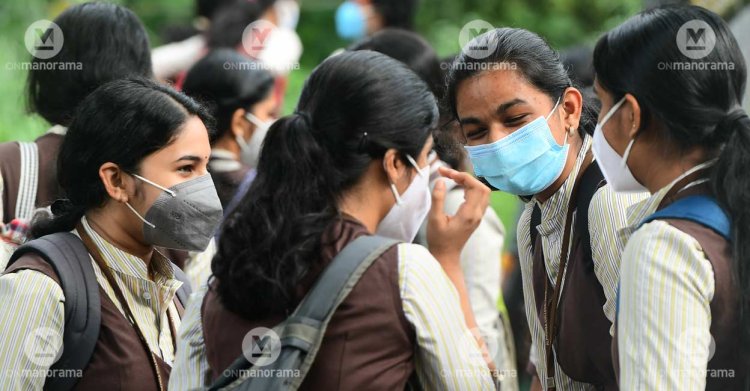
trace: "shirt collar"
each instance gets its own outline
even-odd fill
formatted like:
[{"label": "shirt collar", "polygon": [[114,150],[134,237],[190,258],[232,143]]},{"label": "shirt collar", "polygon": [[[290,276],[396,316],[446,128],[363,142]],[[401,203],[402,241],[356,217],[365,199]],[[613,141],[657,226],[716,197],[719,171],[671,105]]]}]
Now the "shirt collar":
[{"label": "shirt collar", "polygon": [[55,135],[65,136],[67,132],[68,128],[64,126],[58,124],[51,127],[47,132],[49,134],[57,134]]},{"label": "shirt collar", "polygon": [[[635,204],[628,208],[628,216],[627,223],[630,230],[634,229],[647,217],[656,212],[658,207],[664,198],[675,185],[677,182],[699,170],[709,167],[715,164],[716,160],[714,159],[696,166],[687,171],[673,181],[668,185],[659,190],[648,198],[640,202]],[[690,183],[686,187],[690,187],[705,181],[705,179],[700,179]]]},{"label": "shirt collar", "polygon": [[533,202],[541,208],[543,218],[539,229],[539,234],[543,236],[547,236],[551,233],[557,231],[562,231],[569,201],[572,195],[572,191],[577,177],[586,155],[590,148],[592,143],[592,138],[586,133],[584,139],[576,160],[575,166],[561,187],[546,202],[540,203],[534,196]]},{"label": "shirt collar", "polygon": [[[106,240],[95,231],[89,224],[85,216],[81,220],[82,225],[87,234],[90,236],[110,268],[119,273],[128,275],[139,279],[151,281],[148,268],[145,262],[140,258],[126,252],[118,248]],[[171,263],[166,257],[155,249],[151,261],[149,265],[153,272],[153,281],[157,283],[165,283],[175,281],[174,274]]]}]

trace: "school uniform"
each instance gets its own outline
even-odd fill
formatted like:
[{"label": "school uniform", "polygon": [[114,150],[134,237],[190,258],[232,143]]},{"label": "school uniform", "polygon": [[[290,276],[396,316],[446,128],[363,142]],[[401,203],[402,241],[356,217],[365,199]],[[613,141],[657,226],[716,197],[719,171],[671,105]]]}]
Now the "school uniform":
[{"label": "school uniform", "polygon": [[[82,371],[76,385],[76,390],[157,390],[166,387],[175,353],[176,331],[180,324],[182,306],[176,298],[176,293],[183,283],[175,278],[170,261],[155,251],[148,267],[144,261],[117,248],[95,232],[83,217],[80,225],[101,255],[125,299],[125,304],[120,301],[104,272],[92,258],[92,263],[100,289],[101,307],[101,327],[94,351],[88,364]],[[0,276],[0,314],[0,326],[4,337],[0,344],[0,367],[5,372],[0,378],[0,390],[18,390],[43,389],[46,376],[29,374],[49,370],[33,359],[35,353],[44,346],[38,344],[29,346],[28,337],[33,330],[48,329],[62,336],[65,328],[64,297],[57,274],[49,264],[36,255],[24,255]],[[136,326],[127,319],[125,306],[132,312]],[[148,347],[147,351],[135,327],[140,329]],[[157,369],[152,368],[152,356]]]},{"label": "school uniform", "polygon": [[[575,186],[591,148],[592,138],[586,134],[572,172],[558,191],[542,204],[534,198],[526,204],[517,227],[518,247],[526,314],[532,341],[530,359],[543,387],[554,384],[558,390],[616,389],[616,381],[609,347],[611,343],[611,327],[615,314],[617,282],[619,278],[619,262],[622,245],[617,239],[617,231],[626,225],[626,208],[645,198],[646,194],[618,194],[605,184],[594,193],[588,211],[588,231],[590,235],[591,259],[583,259],[583,233],[573,231],[570,240],[567,263],[559,299],[559,331],[554,339],[554,373],[547,374],[545,343],[545,283],[554,289],[559,272],[566,217]],[[541,211],[541,225],[530,227],[533,210],[538,206]],[[535,244],[530,238],[530,228],[536,229],[538,233]],[[584,211],[577,211],[576,218]]]},{"label": "school uniform", "polygon": [[619,360],[619,378],[622,389],[715,390],[741,389],[748,374],[748,364],[740,362],[739,328],[740,290],[734,278],[734,269],[730,243],[723,236],[700,224],[685,220],[656,220],[640,225],[644,219],[679,199],[693,195],[712,195],[706,170],[713,163],[707,163],[695,167],[644,201],[633,206],[629,211],[628,226],[621,231],[622,240],[627,242],[622,259],[619,307],[617,322],[615,359]]}]

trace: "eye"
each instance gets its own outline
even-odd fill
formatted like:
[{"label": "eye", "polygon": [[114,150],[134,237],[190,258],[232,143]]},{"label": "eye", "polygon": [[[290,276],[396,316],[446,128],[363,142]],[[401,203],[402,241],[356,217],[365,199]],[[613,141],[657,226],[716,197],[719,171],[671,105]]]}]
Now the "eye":
[{"label": "eye", "polygon": [[186,174],[191,174],[194,170],[194,169],[193,165],[184,165],[186,166],[182,166],[177,169],[178,172]]},{"label": "eye", "polygon": [[528,116],[527,114],[524,114],[508,118],[506,121],[506,125],[511,126],[515,126],[520,125],[523,120]]},{"label": "eye", "polygon": [[476,140],[480,139],[486,135],[487,133],[487,129],[483,128],[479,128],[466,133],[466,138],[469,140]]}]

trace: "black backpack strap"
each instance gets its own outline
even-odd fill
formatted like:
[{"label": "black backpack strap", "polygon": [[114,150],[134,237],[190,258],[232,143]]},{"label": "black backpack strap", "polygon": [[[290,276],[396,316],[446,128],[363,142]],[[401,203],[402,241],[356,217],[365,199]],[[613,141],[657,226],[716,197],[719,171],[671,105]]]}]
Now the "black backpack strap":
[{"label": "black backpack strap", "polygon": [[[531,253],[533,254],[535,248],[537,236],[538,236],[538,231],[536,227],[541,224],[541,210],[539,206],[535,203],[534,203],[529,228],[529,232],[531,240]],[[528,201],[533,202],[535,201]]]},{"label": "black backpack strap", "polygon": [[174,275],[174,278],[182,282],[182,286],[177,290],[176,295],[184,308],[186,308],[188,300],[192,292],[191,284],[187,276],[182,269],[173,263],[171,263]]},{"label": "black backpack strap", "polygon": [[[65,299],[64,305],[65,321],[63,340],[64,349],[60,358],[49,368],[54,372],[69,370],[83,370],[88,364],[97,342],[101,323],[101,305],[99,293],[99,287],[89,254],[82,241],[72,233],[64,232],[49,235],[28,242],[16,250],[9,261],[9,266],[24,255],[32,253],[39,256],[53,267],[59,279]],[[68,390],[73,388],[78,380],[78,377],[47,377],[44,389],[53,390]]]},{"label": "black backpack strap", "polygon": [[584,253],[587,259],[592,259],[591,238],[589,230],[589,208],[592,199],[595,194],[606,182],[599,166],[594,160],[584,173],[581,179],[578,192],[579,192],[576,208],[576,225],[575,230],[581,238]]}]

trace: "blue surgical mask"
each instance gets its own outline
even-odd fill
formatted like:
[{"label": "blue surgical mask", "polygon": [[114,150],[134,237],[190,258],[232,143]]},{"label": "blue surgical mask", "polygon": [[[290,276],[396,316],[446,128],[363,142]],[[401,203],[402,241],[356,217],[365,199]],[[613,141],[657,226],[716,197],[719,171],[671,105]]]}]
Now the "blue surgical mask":
[{"label": "blue surgical mask", "polygon": [[525,125],[511,134],[493,143],[475,146],[465,146],[477,176],[485,179],[489,184],[498,189],[516,195],[529,196],[537,194],[550,186],[561,174],[567,160],[569,145],[567,141],[567,132],[563,145],[559,145],[553,136],[547,120],[558,108],[559,98],[553,109],[547,117],[541,116],[535,120]]},{"label": "blue surgical mask", "polygon": [[337,34],[343,39],[348,40],[357,40],[366,36],[366,18],[362,6],[352,1],[346,1],[338,7],[335,16],[335,22]]}]

